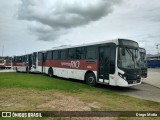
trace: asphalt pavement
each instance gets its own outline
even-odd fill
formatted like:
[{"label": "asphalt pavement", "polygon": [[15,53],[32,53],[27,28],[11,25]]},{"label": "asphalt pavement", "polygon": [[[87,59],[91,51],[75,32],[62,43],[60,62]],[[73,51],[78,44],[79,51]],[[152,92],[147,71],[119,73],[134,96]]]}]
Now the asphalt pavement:
[{"label": "asphalt pavement", "polygon": [[119,87],[115,86],[115,87],[113,86],[99,85],[98,88],[99,89],[107,90],[115,92],[122,95],[125,95],[133,97],[142,99],[147,100],[155,101],[156,102],[160,102],[160,88],[153,86],[149,84],[143,82],[142,84],[129,87]]},{"label": "asphalt pavement", "polygon": [[148,77],[147,78],[143,80],[143,82],[154,86],[160,88],[160,68],[148,68]]}]

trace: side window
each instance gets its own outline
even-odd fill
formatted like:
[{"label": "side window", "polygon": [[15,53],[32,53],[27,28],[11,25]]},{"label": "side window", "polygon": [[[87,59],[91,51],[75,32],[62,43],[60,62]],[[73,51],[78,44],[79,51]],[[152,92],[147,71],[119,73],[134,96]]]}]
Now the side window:
[{"label": "side window", "polygon": [[19,60],[19,57],[16,57],[16,62],[20,61]]},{"label": "side window", "polygon": [[25,62],[27,62],[28,58],[27,60],[27,56],[25,56]]},{"label": "side window", "polygon": [[42,53],[39,52],[38,55],[38,60],[42,60]]},{"label": "side window", "polygon": [[86,54],[86,59],[95,59],[96,57],[96,48],[93,46],[89,46],[91,47],[87,47]]},{"label": "side window", "polygon": [[18,62],[22,62],[22,57],[18,57]]},{"label": "side window", "polygon": [[53,60],[58,60],[59,56],[58,51],[53,51]]},{"label": "side window", "polygon": [[17,62],[18,62],[18,58],[20,57],[16,57],[15,60]]},{"label": "side window", "polygon": [[27,62],[27,56],[24,56],[24,61]]},{"label": "side window", "polygon": [[28,58],[29,56],[27,54],[26,58],[26,62],[28,62]]},{"label": "side window", "polygon": [[84,47],[80,48],[76,48],[76,59],[85,59],[85,51]]},{"label": "side window", "polygon": [[25,56],[22,56],[22,62],[25,62]]},{"label": "side window", "polygon": [[68,59],[76,59],[76,49],[74,47],[73,49],[69,49],[68,52]]},{"label": "side window", "polygon": [[15,63],[17,61],[15,56],[13,60]]},{"label": "side window", "polygon": [[60,59],[62,60],[66,60],[67,56],[67,50],[61,50],[60,53]]},{"label": "side window", "polygon": [[37,55],[36,53],[33,53],[33,64],[36,65],[36,61]]},{"label": "side window", "polygon": [[47,58],[47,51],[46,53],[42,53],[43,59],[43,63]]},{"label": "side window", "polygon": [[47,60],[52,60],[52,51],[48,51],[47,54]]}]

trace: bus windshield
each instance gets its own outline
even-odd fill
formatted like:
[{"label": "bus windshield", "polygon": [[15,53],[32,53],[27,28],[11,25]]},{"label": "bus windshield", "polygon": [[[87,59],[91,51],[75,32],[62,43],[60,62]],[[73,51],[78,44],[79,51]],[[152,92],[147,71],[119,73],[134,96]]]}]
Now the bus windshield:
[{"label": "bus windshield", "polygon": [[135,48],[125,47],[119,47],[118,58],[118,67],[126,69],[140,69],[140,55],[139,50]]},{"label": "bus windshield", "polygon": [[2,59],[0,59],[0,63],[4,63],[4,60]]},{"label": "bus windshield", "polygon": [[146,52],[145,51],[141,51],[141,48],[140,50],[140,55],[141,63],[140,64],[141,68],[146,68],[147,67],[146,62]]}]

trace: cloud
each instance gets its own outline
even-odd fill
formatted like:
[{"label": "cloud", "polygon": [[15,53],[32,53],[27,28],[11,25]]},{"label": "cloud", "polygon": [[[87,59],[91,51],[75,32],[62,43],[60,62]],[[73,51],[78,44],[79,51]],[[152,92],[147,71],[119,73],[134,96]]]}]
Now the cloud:
[{"label": "cloud", "polygon": [[133,0],[135,1],[130,1],[132,5],[131,7],[134,7],[132,16],[135,16],[138,20],[139,18],[143,20],[145,19],[152,22],[159,22],[160,20],[160,4],[159,0],[152,0],[152,2],[150,2],[150,0],[141,1],[137,0]]},{"label": "cloud", "polygon": [[67,31],[68,30],[60,29],[57,30],[48,25],[46,25],[36,21],[32,21],[32,23],[31,21],[28,27],[28,28],[30,32],[30,34],[36,34],[34,35],[38,36],[38,40],[47,41],[55,40],[56,39],[61,35],[66,33]]},{"label": "cloud", "polygon": [[97,21],[103,17],[107,16],[109,14],[113,11],[114,7],[114,5],[121,3],[121,0],[70,0],[40,0],[42,1],[36,0],[21,0],[21,4],[19,8],[18,13],[17,15],[19,20],[25,20],[29,22],[29,28],[30,32],[32,32],[37,35],[39,40],[49,41],[50,40],[54,40],[58,38],[60,36],[66,33],[72,28],[78,27],[84,25],[86,25],[94,21]]}]

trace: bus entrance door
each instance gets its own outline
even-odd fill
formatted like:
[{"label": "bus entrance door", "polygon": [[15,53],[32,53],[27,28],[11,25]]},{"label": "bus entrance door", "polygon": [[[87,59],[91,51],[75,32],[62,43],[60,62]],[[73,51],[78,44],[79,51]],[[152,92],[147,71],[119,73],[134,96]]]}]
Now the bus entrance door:
[{"label": "bus entrance door", "polygon": [[37,66],[37,54],[38,53],[34,52],[32,58],[32,64],[34,65],[32,65],[35,70]]},{"label": "bus entrance door", "polygon": [[108,46],[102,46],[104,47],[100,47],[99,50],[99,82],[108,83],[109,83],[109,72],[110,70],[109,65],[110,47]]},{"label": "bus entrance door", "polygon": [[32,55],[28,55],[28,60],[29,72],[31,70],[32,64]]},{"label": "bus entrance door", "polygon": [[45,65],[46,57],[46,53],[43,52],[42,55],[42,73],[45,73]]}]

